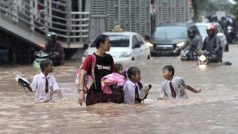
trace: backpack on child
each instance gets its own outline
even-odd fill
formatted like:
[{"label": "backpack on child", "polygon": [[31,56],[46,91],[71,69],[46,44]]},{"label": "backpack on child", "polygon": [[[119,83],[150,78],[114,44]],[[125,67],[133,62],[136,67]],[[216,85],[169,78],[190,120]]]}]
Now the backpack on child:
[{"label": "backpack on child", "polygon": [[124,85],[126,80],[124,76],[120,74],[116,73],[113,73],[109,74],[105,76],[101,79],[101,84],[103,93],[107,94],[111,94],[113,99],[112,99],[114,103],[123,103],[124,101],[124,96],[123,85]]},{"label": "backpack on child", "polygon": [[[96,63],[96,57],[93,53],[91,54],[87,55],[92,57],[92,61],[91,74],[89,74],[88,71],[85,77],[84,84],[83,88],[84,87],[83,91],[84,90],[85,91],[89,91],[90,88],[94,81],[95,81],[94,72],[95,67]],[[80,67],[76,70],[76,77],[75,82],[76,86],[79,86],[80,82],[80,74],[81,68],[83,64],[83,62]]]},{"label": "backpack on child", "polygon": [[124,102],[124,95],[123,86],[114,84],[110,86],[111,92],[112,90],[112,95],[113,101],[114,103],[118,103],[119,104]]}]

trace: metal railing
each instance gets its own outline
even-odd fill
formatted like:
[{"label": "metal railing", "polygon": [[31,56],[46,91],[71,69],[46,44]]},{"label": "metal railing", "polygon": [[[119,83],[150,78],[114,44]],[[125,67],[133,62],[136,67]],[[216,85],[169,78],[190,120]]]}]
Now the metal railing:
[{"label": "metal railing", "polygon": [[182,22],[186,22],[190,20],[191,20],[192,14],[192,8],[188,0],[155,0],[155,9],[157,16],[156,15],[157,24],[170,23]]},{"label": "metal railing", "polygon": [[0,15],[18,25],[29,29],[29,30],[38,32],[44,35],[48,32],[52,31],[56,32],[58,36],[60,41],[67,44],[85,42],[88,38],[89,34],[89,30],[90,12],[71,12],[71,0],[63,0],[59,1],[53,0],[0,0]]}]

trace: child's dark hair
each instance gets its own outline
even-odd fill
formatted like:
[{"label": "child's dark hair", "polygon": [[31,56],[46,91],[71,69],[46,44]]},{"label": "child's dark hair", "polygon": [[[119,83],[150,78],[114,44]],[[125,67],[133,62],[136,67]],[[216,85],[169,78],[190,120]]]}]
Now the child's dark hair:
[{"label": "child's dark hair", "polygon": [[140,70],[136,67],[130,67],[127,71],[127,75],[130,80],[132,78],[132,74],[134,76],[137,74],[135,73],[140,73]]},{"label": "child's dark hair", "polygon": [[117,72],[117,73],[121,71],[123,69],[123,65],[118,63],[116,63],[115,65],[114,63],[115,72]]},{"label": "child's dark hair", "polygon": [[99,34],[95,40],[96,49],[97,48],[99,48],[101,43],[103,43],[107,40],[105,39],[108,38],[108,36],[103,34]]},{"label": "child's dark hair", "polygon": [[44,60],[40,62],[40,66],[42,73],[44,71],[47,66],[52,64],[53,63],[49,60]]},{"label": "child's dark hair", "polygon": [[163,67],[163,70],[169,70],[167,71],[172,72],[172,75],[174,75],[175,71],[173,66],[171,65],[167,65]]}]

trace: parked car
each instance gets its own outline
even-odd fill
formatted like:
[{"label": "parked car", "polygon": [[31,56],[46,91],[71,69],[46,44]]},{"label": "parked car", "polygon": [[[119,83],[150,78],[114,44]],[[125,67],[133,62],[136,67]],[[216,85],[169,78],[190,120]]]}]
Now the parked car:
[{"label": "parked car", "polygon": [[[226,38],[225,34],[223,32],[222,28],[219,23],[212,23],[215,24],[216,28],[217,35],[221,41],[221,45],[222,45],[224,51],[228,51],[229,49],[229,45]],[[208,25],[213,24],[211,23],[196,23],[196,25],[198,28],[199,32],[200,32],[203,39],[203,42],[204,40],[207,35],[207,30],[206,30]]]},{"label": "parked car", "polygon": [[194,23],[175,23],[173,24],[165,24],[157,26],[157,27],[153,35],[152,34],[153,45],[153,49],[151,50],[151,54],[152,56],[157,55],[180,55],[181,47],[184,46],[187,39],[187,32],[189,28],[193,27],[199,36],[200,34],[197,28]]},{"label": "parked car", "polygon": [[[144,40],[138,33],[132,32],[106,32],[102,34],[104,34],[109,36],[110,43],[111,47],[109,52],[107,53],[111,54],[114,60],[114,62],[129,62],[134,60],[138,60],[149,59],[151,58],[149,46],[146,45]],[[89,48],[85,50],[82,60],[84,61],[84,60],[87,55],[96,51],[96,49],[94,41],[93,41]]]}]

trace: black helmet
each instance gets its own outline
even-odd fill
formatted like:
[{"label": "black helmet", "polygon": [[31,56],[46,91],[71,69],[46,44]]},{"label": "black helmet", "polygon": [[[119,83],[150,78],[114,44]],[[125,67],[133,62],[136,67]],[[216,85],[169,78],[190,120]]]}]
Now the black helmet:
[{"label": "black helmet", "polygon": [[191,38],[195,37],[196,33],[195,29],[193,28],[189,28],[187,32],[189,33],[187,33],[190,38]]},{"label": "black helmet", "polygon": [[218,17],[216,15],[212,15],[211,18],[211,22],[217,22],[218,21]]}]

